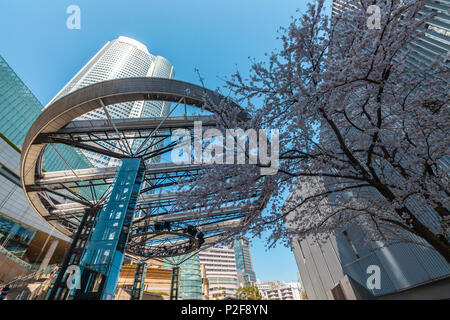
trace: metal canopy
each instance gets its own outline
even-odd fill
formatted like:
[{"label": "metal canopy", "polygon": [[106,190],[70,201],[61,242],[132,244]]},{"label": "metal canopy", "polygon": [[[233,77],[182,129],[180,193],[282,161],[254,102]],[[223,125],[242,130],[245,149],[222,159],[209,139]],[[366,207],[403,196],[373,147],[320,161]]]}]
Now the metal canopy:
[{"label": "metal canopy", "polygon": [[[42,159],[47,146],[54,144],[62,144],[120,159],[141,157],[145,162],[144,180],[136,207],[139,216],[134,220],[127,253],[142,260],[157,257],[166,257],[193,252],[201,246],[198,239],[200,233],[204,244],[211,245],[228,238],[248,222],[248,215],[260,212],[269,200],[262,197],[258,189],[242,194],[236,194],[232,200],[219,208],[194,207],[187,210],[176,209],[178,193],[167,189],[194,177],[208,166],[200,164],[189,164],[159,163],[153,160],[172,150],[176,145],[169,140],[174,129],[193,129],[195,121],[201,121],[203,127],[215,126],[214,116],[183,116],[151,118],[89,120],[75,120],[80,116],[95,109],[122,102],[149,100],[157,100],[208,108],[208,101],[218,104],[225,98],[216,93],[195,85],[175,80],[159,78],[131,78],[105,81],[78,90],[50,104],[33,124],[27,135],[23,145],[21,163],[22,186],[32,207],[57,229],[69,236],[74,235],[86,211],[103,206],[109,195],[110,188],[118,171],[116,167],[84,169],[69,168],[65,171],[47,172],[42,171]],[[129,148],[132,141],[142,143],[136,148]],[[249,117],[242,110],[240,116],[243,122]],[[241,108],[236,104],[229,101],[230,108]],[[195,231],[189,230],[194,225]]]}]

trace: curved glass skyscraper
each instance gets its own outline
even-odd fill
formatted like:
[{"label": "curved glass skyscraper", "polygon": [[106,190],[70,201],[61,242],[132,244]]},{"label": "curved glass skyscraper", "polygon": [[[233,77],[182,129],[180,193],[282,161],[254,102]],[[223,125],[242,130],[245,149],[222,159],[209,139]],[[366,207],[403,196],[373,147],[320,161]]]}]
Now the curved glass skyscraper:
[{"label": "curved glass skyscraper", "polygon": [[191,299],[200,300],[203,298],[202,291],[202,278],[200,264],[199,254],[196,254],[189,258],[190,259],[184,260],[188,257],[187,255],[177,256],[165,259],[163,266],[164,268],[171,269],[174,265],[178,265],[180,267],[178,299]]},{"label": "curved glass skyscraper", "polygon": [[[152,77],[173,78],[174,74],[174,69],[170,62],[161,56],[155,56],[150,53],[145,45],[133,39],[121,36],[119,38],[109,42],[90,60],[48,104],[49,105],[60,98],[80,88],[99,82],[114,79],[134,77]],[[166,115],[169,109],[169,103],[158,101],[140,101],[136,102],[128,102],[107,106],[107,110],[112,119],[125,118],[152,117],[158,117]],[[82,151],[95,167],[99,167],[114,166],[118,165],[118,160],[86,151]],[[97,119],[106,119],[105,111],[100,108],[83,115],[79,118],[80,120]]]}]

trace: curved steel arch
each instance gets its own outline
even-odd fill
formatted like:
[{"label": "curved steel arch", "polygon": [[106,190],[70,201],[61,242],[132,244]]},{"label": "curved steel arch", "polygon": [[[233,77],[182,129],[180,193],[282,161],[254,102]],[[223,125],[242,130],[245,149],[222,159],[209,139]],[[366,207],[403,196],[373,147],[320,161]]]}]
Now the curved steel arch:
[{"label": "curved steel arch", "polygon": [[[23,145],[20,170],[22,185],[28,200],[34,209],[43,216],[48,215],[47,209],[43,206],[36,191],[28,190],[26,186],[33,185],[42,173],[41,162],[46,144],[38,140],[39,135],[54,132],[63,128],[73,120],[86,113],[102,106],[126,102],[149,100],[177,102],[181,101],[192,106],[209,108],[205,104],[205,98],[217,104],[226,98],[215,92],[196,85],[181,81],[162,78],[127,78],[105,81],[82,88],[67,95],[49,105],[35,121],[28,132]],[[63,233],[68,234],[66,230],[55,222],[49,222]],[[248,115],[243,110],[239,115],[242,121],[248,120]],[[232,107],[242,109],[235,102],[228,101]]]}]

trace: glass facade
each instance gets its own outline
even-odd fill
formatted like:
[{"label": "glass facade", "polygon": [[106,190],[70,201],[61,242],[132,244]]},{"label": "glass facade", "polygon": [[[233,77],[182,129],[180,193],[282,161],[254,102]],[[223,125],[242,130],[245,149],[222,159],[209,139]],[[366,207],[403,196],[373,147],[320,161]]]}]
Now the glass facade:
[{"label": "glass facade", "polygon": [[41,104],[9,66],[5,60],[0,55],[0,132],[15,144],[21,146],[28,130],[32,124],[34,120],[38,117],[41,112]]},{"label": "glass facade", "polygon": [[[119,38],[107,43],[73,78],[52,100],[49,104],[74,91],[92,84],[103,81],[115,79],[135,77],[154,77],[173,78],[174,74],[173,66],[165,58],[150,54],[146,46],[133,39],[125,37],[119,37]],[[112,119],[127,118],[152,117],[161,117],[166,115],[169,111],[170,103],[162,101],[138,101],[134,102],[126,102],[105,107]],[[97,154],[87,151],[82,151],[94,166],[98,167],[119,166],[119,160]],[[95,119],[105,119],[106,115],[104,109],[98,108],[79,117],[80,120]],[[138,148],[131,142],[132,149]]]},{"label": "glass facade", "polygon": [[[104,288],[96,290],[94,289],[88,291],[88,295],[98,291],[99,299],[105,300],[109,300],[113,299],[124,257],[124,251],[136,204],[145,169],[141,159],[137,158],[123,159],[121,168],[116,175],[115,180],[111,194],[98,215],[92,234],[89,239],[82,260],[82,279],[88,279],[85,285],[86,288],[95,288],[95,284],[99,284],[104,281]],[[83,292],[80,297],[85,298]]]},{"label": "glass facade", "polygon": [[21,259],[28,248],[36,233],[37,232],[33,230],[13,221],[2,215],[0,215],[0,245],[12,254]]},{"label": "glass facade", "polygon": [[[200,266],[200,261],[199,256],[200,255],[196,254],[184,262],[180,266],[180,273],[179,286],[178,299],[202,299],[202,278]],[[170,258],[170,263],[166,262],[164,264],[164,268],[171,269],[173,264],[177,264],[187,258],[184,254],[183,256],[174,257]]]},{"label": "glass facade", "polygon": [[[408,49],[411,50],[408,58],[408,62],[411,66],[420,68],[422,64],[432,64],[438,56],[447,57],[446,62],[449,63],[450,59],[448,53],[450,46],[449,4],[450,6],[450,0],[428,0],[426,3],[424,8],[421,12],[423,15],[433,13],[437,14],[433,18],[429,20],[419,29],[424,34],[420,37],[412,40],[408,45]],[[337,16],[343,12],[354,7],[351,0],[334,0],[333,3],[332,12],[333,16]]]}]

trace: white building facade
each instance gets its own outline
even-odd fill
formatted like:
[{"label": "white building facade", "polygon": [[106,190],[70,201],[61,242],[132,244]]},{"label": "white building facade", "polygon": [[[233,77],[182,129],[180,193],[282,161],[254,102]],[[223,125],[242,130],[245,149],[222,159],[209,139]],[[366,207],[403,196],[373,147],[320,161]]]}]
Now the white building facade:
[{"label": "white building facade", "polygon": [[209,284],[209,290],[208,295],[210,299],[214,299],[222,297],[234,297],[239,286],[238,283],[238,277],[236,267],[236,262],[234,250],[229,248],[216,246],[199,252],[200,264],[204,266],[205,273]]}]

